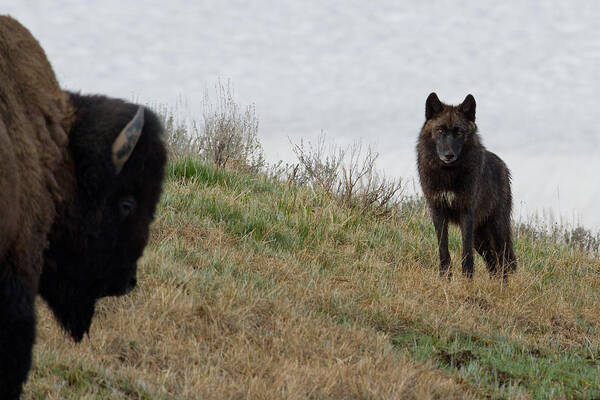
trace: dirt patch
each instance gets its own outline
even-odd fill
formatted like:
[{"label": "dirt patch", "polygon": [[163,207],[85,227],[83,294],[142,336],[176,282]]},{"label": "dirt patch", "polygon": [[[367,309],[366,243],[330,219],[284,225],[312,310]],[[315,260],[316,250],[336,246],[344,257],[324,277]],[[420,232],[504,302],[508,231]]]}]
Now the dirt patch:
[{"label": "dirt patch", "polygon": [[468,364],[472,361],[477,359],[477,357],[472,351],[468,350],[463,350],[451,353],[443,349],[436,352],[436,358],[440,361],[444,363],[459,369]]},{"label": "dirt patch", "polygon": [[552,333],[559,333],[570,332],[576,329],[575,324],[564,316],[558,314],[554,314],[550,320],[552,327]]},{"label": "dirt patch", "polygon": [[500,370],[496,371],[496,375],[499,386],[505,386],[512,383],[513,384],[518,384],[522,382],[522,380],[509,372]]},{"label": "dirt patch", "polygon": [[489,301],[482,297],[476,296],[468,296],[464,299],[466,303],[479,308],[484,311],[488,311],[492,308],[492,304]]}]

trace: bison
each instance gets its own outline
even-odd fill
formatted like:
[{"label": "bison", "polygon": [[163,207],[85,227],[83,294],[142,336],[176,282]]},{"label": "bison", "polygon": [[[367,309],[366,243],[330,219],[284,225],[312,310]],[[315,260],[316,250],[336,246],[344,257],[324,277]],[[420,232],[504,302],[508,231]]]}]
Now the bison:
[{"label": "bison", "polygon": [[89,329],[97,299],[108,296],[119,296],[130,292],[136,285],[136,264],[148,241],[149,229],[162,188],[166,159],[160,120],[149,110],[127,102],[102,96],[89,96],[62,91],[43,50],[27,29],[9,16],[0,16],[0,399],[19,398],[31,364],[31,354],[35,336],[34,299],[39,292],[63,328],[78,342]]}]

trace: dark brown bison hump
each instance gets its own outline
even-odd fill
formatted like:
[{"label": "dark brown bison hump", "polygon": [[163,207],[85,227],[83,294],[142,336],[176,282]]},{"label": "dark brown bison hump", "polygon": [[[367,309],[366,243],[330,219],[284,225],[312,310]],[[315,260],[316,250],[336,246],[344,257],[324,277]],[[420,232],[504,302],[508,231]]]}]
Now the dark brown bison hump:
[{"label": "dark brown bison hump", "polygon": [[18,220],[20,215],[19,210],[14,208],[18,201],[18,196],[19,189],[16,171],[17,165],[13,147],[5,126],[0,119],[0,210],[4,210],[4,212],[0,211],[0,261],[6,257],[13,240],[16,236],[18,229]]},{"label": "dark brown bison hump", "polygon": [[[8,156],[1,152],[0,175],[11,176],[17,182],[12,198],[8,194],[1,201],[17,202],[9,207],[0,209],[0,219],[8,218],[8,213],[17,213],[18,230],[13,237],[4,237],[3,241],[8,243],[12,264],[18,266],[17,273],[27,280],[32,291],[36,291],[42,264],[43,251],[46,244],[46,237],[56,213],[55,206],[62,196],[54,173],[63,160],[68,140],[67,133],[72,115],[67,97],[61,90],[44,52],[35,38],[18,22],[9,16],[0,16],[0,118],[2,122],[0,129],[4,129],[4,140],[9,141],[15,156],[13,165],[5,160]],[[8,234],[0,229],[2,236]]]}]

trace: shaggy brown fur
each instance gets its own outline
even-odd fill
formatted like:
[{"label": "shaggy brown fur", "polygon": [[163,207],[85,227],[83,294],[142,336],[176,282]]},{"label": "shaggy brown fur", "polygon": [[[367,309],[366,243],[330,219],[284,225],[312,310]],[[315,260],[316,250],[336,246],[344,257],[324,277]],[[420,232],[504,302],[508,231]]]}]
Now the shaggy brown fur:
[{"label": "shaggy brown fur", "polygon": [[12,399],[18,397],[31,362],[31,349],[34,338],[34,320],[33,303],[43,265],[43,253],[48,243],[47,236],[56,215],[56,205],[61,199],[60,188],[56,181],[55,173],[66,151],[71,112],[67,96],[60,88],[43,51],[31,34],[15,20],[9,17],[0,17],[0,321],[0,398]]},{"label": "shaggy brown fur", "polygon": [[[55,216],[55,203],[61,198],[54,174],[58,164],[62,159],[68,140],[66,132],[69,128],[71,113],[66,94],[61,90],[43,51],[39,44],[23,26],[10,17],[0,17],[0,120],[0,137],[3,143],[0,170],[2,192],[0,199],[1,210],[0,227],[2,238],[0,250],[0,260],[9,252],[19,269],[15,272],[27,280],[32,296],[36,291],[42,264],[42,253],[47,243],[45,236]],[[16,222],[18,230],[13,229]],[[38,249],[32,249],[33,243]]]},{"label": "shaggy brown fur", "polygon": [[462,273],[469,277],[473,275],[473,247],[484,258],[491,274],[505,276],[516,268],[516,261],[513,250],[510,222],[512,202],[509,170],[499,157],[485,149],[480,140],[475,122],[475,99],[469,94],[463,103],[457,106],[446,105],[440,102],[436,94],[432,92],[426,101],[426,119],[419,136],[417,148],[418,168],[422,188],[430,210],[438,239],[440,262],[440,273],[449,275],[450,257],[448,249],[448,223],[455,223],[460,226],[463,240],[462,263]]}]

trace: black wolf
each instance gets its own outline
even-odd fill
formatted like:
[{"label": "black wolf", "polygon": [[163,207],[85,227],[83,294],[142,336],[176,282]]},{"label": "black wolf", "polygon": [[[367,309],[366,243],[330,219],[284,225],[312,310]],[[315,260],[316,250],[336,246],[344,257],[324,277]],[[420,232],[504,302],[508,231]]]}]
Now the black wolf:
[{"label": "black wolf", "polygon": [[426,99],[425,122],[420,133],[417,146],[417,162],[421,185],[431,213],[439,245],[440,274],[451,276],[448,246],[448,222],[457,223],[461,229],[463,246],[462,257],[462,273],[471,279],[473,272],[473,247],[484,259],[491,275],[505,277],[517,268],[513,248],[510,225],[512,202],[509,170],[500,158],[486,149],[481,143],[475,122],[475,98],[469,94],[459,106],[453,106],[442,103],[434,92]]}]

